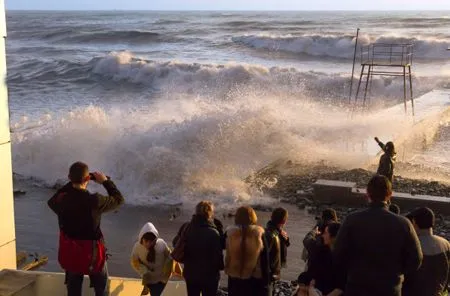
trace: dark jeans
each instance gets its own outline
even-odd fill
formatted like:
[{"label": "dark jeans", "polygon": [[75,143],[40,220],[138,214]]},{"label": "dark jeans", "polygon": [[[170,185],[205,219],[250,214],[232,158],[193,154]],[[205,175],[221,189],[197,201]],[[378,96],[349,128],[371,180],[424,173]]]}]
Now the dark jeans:
[{"label": "dark jeans", "polygon": [[228,295],[231,296],[271,296],[272,292],[268,284],[264,280],[255,278],[243,279],[228,277]]},{"label": "dark jeans", "polygon": [[401,296],[402,292],[401,289],[401,285],[398,285],[394,287],[388,287],[384,286],[381,284],[375,284],[371,287],[355,285],[352,285],[348,283],[347,284],[345,288],[345,296],[377,296],[381,295],[386,296]]},{"label": "dark jeans", "polygon": [[149,289],[150,293],[151,296],[160,296],[165,288],[166,284],[166,283],[159,282],[155,284],[151,284],[147,285],[148,289]]},{"label": "dark jeans", "polygon": [[[103,271],[99,273],[89,275],[90,281],[90,287],[93,287],[95,292],[95,296],[108,296],[107,286],[108,278],[108,273],[106,263]],[[68,296],[82,296],[82,287],[84,276],[85,275],[81,274],[73,273],[66,271],[65,279],[65,283],[67,288]]]},{"label": "dark jeans", "polygon": [[217,291],[218,289],[219,281],[215,279],[213,280],[207,280],[199,282],[195,282],[186,280],[187,294],[189,296],[200,296],[200,292],[202,296],[216,296]]}]

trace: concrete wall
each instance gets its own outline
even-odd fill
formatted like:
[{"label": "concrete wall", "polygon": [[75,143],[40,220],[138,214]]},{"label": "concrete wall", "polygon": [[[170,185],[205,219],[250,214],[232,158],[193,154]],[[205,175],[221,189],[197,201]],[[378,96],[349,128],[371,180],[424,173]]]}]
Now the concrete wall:
[{"label": "concrete wall", "polygon": [[[0,273],[0,296],[3,290],[4,295],[22,296],[38,296],[61,295],[67,295],[64,283],[64,273],[36,272],[27,272],[19,271],[5,270]],[[114,296],[125,296],[140,295],[143,287],[139,279],[113,277],[109,277],[109,295]],[[184,281],[169,281],[163,293],[163,296],[186,296],[186,287]],[[86,275],[83,285],[83,295],[88,296],[94,296],[94,291],[89,286],[89,280]]]},{"label": "concrete wall", "polygon": [[3,268],[16,268],[16,251],[15,236],[12,177],[11,150],[9,119],[8,96],[6,82],[6,62],[5,47],[6,33],[5,10],[4,0],[0,0],[0,90],[0,270]]}]

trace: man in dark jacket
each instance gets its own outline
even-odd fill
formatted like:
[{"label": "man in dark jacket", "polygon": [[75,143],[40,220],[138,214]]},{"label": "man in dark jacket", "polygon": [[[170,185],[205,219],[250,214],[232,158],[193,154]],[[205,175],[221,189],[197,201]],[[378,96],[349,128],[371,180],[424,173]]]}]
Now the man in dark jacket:
[{"label": "man in dark jacket", "polygon": [[[106,254],[97,251],[104,248],[103,236],[100,227],[101,217],[103,213],[117,209],[124,201],[122,195],[113,182],[102,173],[96,172],[90,176],[88,166],[81,162],[76,162],[70,166],[69,175],[70,181],[53,196],[48,202],[48,206],[57,214],[60,231],[60,242],[58,258],[61,265],[66,273],[66,282],[68,296],[81,296],[83,278],[85,273],[90,275],[91,284],[94,288],[96,296],[102,296],[107,295],[106,289],[107,283]],[[108,197],[97,193],[93,194],[86,190],[89,180],[95,178],[95,182],[103,185],[108,193]],[[85,267],[80,263],[86,261],[90,256],[94,258]],[[91,272],[84,272],[80,269],[94,270]],[[81,246],[91,246],[86,249]]]},{"label": "man in dark jacket", "polygon": [[215,296],[217,292],[220,278],[220,270],[224,270],[222,239],[220,234],[214,223],[214,208],[212,203],[208,201],[202,201],[196,207],[196,212],[189,223],[181,227],[187,227],[184,251],[184,269],[183,273],[186,283],[188,296],[200,296],[200,292],[204,296]]},{"label": "man in dark jacket", "polygon": [[416,229],[423,253],[423,259],[421,267],[417,271],[411,272],[405,275],[405,280],[402,291],[402,296],[440,296],[447,295],[447,287],[449,283],[450,269],[450,243],[445,239],[439,236],[433,235],[433,228],[435,221],[434,213],[431,209],[424,207],[412,212],[410,217],[412,218],[414,227]]},{"label": "man in dark jacket", "polygon": [[391,183],[393,182],[394,168],[395,161],[396,155],[395,148],[393,142],[387,142],[386,145],[380,141],[376,136],[375,140],[384,152],[384,153],[380,158],[377,174],[382,175],[388,178],[388,179]]},{"label": "man in dark jacket", "polygon": [[272,292],[273,290],[273,286],[276,280],[280,280],[281,268],[286,266],[287,258],[287,249],[290,245],[290,241],[288,236],[284,229],[283,229],[287,221],[288,213],[286,209],[280,207],[275,209],[272,213],[271,218],[268,222],[265,231],[265,237],[267,245],[268,259],[269,275],[269,287]]},{"label": "man in dark jacket", "polygon": [[347,274],[345,296],[400,296],[403,275],[418,270],[422,260],[422,253],[418,239],[413,227],[408,219],[388,211],[387,203],[391,196],[391,184],[385,176],[376,175],[368,182],[367,193],[370,203],[369,208],[349,215],[345,220],[338,233],[334,247],[333,262],[337,269]]}]

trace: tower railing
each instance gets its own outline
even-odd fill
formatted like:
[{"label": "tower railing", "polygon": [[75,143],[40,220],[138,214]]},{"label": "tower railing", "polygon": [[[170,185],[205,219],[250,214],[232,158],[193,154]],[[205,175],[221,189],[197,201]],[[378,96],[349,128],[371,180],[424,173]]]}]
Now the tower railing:
[{"label": "tower railing", "polygon": [[[355,98],[355,106],[357,103],[360,92],[362,81],[366,78],[364,89],[363,103],[363,107],[366,105],[367,93],[372,84],[373,75],[388,76],[403,76],[404,103],[405,113],[407,112],[407,77],[409,81],[409,98],[411,101],[412,111],[412,115],[414,115],[414,107],[412,81],[412,73],[411,68],[413,61],[413,44],[398,44],[375,43],[365,46],[361,46],[360,58],[361,60],[361,71]],[[396,67],[402,70],[395,70]]]}]

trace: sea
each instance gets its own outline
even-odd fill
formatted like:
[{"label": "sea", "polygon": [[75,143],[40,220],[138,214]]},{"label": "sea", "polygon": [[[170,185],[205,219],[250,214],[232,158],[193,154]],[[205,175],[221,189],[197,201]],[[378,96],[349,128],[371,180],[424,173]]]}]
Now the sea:
[{"label": "sea", "polygon": [[[359,29],[353,88],[360,76],[360,47],[373,43],[410,43],[414,44],[413,73],[414,96],[418,97],[430,91],[449,87],[450,76],[450,11],[366,12],[324,11],[258,12],[214,11],[210,12],[106,11],[7,11],[7,33],[6,46],[14,179],[16,189],[24,189],[28,194],[16,198],[16,225],[19,249],[36,250],[50,256],[50,270],[56,270],[57,225],[45,202],[53,192],[53,186],[66,183],[69,164],[79,160],[86,162],[92,171],[102,171],[113,179],[126,198],[126,213],[108,216],[104,225],[119,259],[113,259],[113,274],[133,275],[128,265],[128,252],[142,223],[156,218],[171,235],[180,226],[171,220],[171,210],[155,210],[155,206],[190,206],[202,199],[211,199],[223,211],[244,204],[270,202],[271,198],[244,182],[245,177],[279,159],[287,159],[300,163],[319,162],[349,168],[364,167],[365,152],[345,149],[346,145],[335,146],[337,139],[353,143],[391,131],[401,132],[401,125],[396,125],[396,118],[387,118],[383,123],[370,117],[384,108],[401,103],[403,99],[403,78],[374,76],[368,100],[369,108],[365,115],[357,118],[348,115],[352,107],[348,103],[357,29]],[[425,177],[432,179],[439,175],[439,181],[450,182],[450,119],[440,117],[433,143],[403,161],[412,167],[422,167],[428,171]],[[301,239],[314,223],[314,218],[301,212],[290,227],[295,232],[298,257],[301,252]],[[292,267],[290,279],[294,279],[302,262],[297,258]],[[90,185],[92,190],[102,190],[98,185]]]}]

